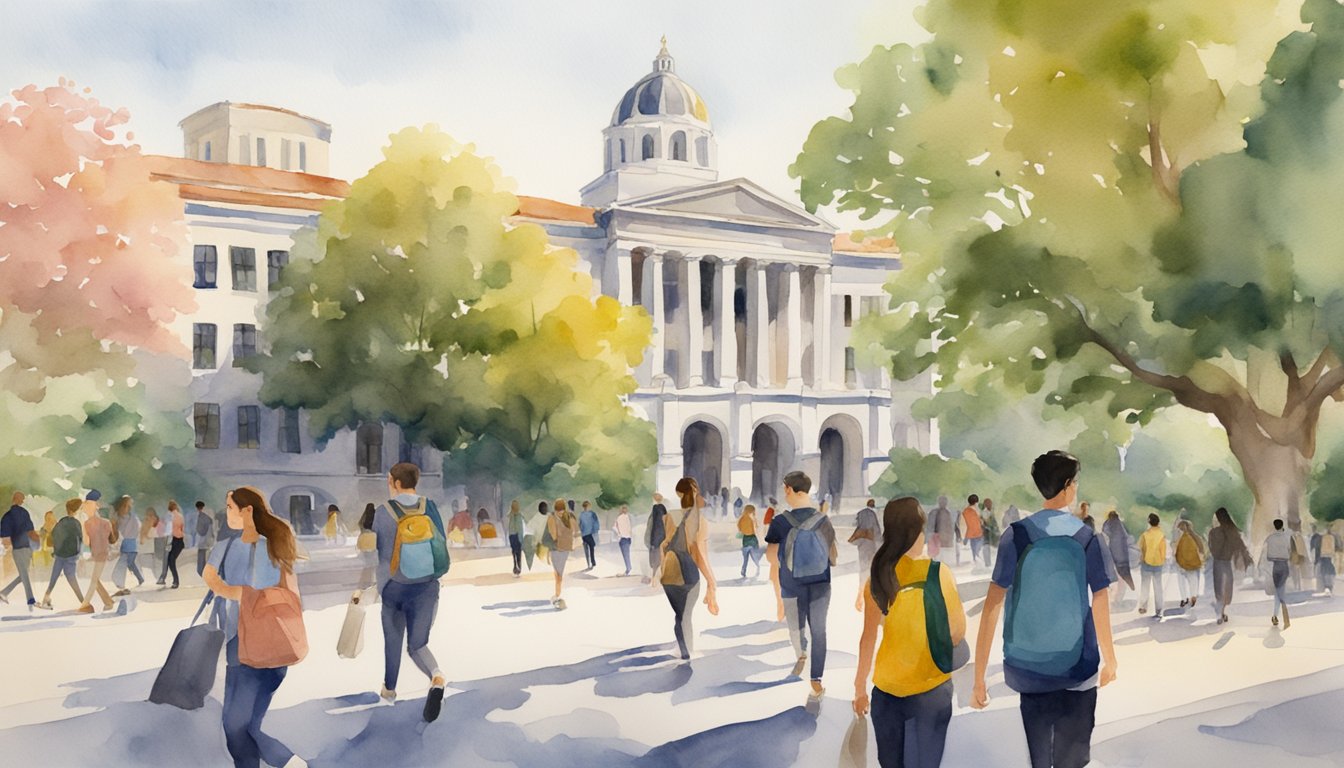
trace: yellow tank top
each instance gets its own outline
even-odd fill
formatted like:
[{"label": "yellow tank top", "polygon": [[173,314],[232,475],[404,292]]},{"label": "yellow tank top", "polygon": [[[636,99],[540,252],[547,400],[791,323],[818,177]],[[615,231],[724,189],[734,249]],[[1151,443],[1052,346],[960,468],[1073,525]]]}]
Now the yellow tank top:
[{"label": "yellow tank top", "polygon": [[[929,691],[950,679],[951,675],[938,669],[930,654],[926,628],[922,588],[914,587],[899,590],[884,619],[881,641],[875,658],[874,685],[881,691],[897,697],[911,696]],[[925,581],[931,562],[928,558],[915,560],[903,556],[895,567],[898,585]],[[949,616],[961,610],[960,597],[954,588],[943,592]]]}]

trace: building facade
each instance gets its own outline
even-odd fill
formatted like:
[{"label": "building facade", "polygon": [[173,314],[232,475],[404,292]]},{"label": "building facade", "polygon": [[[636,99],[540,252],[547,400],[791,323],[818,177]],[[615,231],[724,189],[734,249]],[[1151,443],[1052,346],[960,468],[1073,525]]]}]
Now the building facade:
[{"label": "building facade", "polygon": [[[681,475],[694,476],[708,495],[727,488],[757,500],[778,495],[783,473],[800,467],[816,478],[816,493],[842,502],[862,495],[886,466],[893,444],[936,452],[936,431],[910,418],[908,406],[920,390],[894,391],[886,373],[857,366],[849,332],[859,318],[884,307],[883,283],[900,258],[889,242],[855,243],[822,219],[744,179],[719,180],[717,151],[707,105],[679,76],[664,43],[650,71],[622,97],[602,137],[602,173],[581,191],[581,206],[523,196],[515,220],[542,225],[554,245],[575,248],[602,293],[647,309],[656,328],[630,404],[657,426],[657,488],[668,494]],[[317,445],[299,412],[264,408],[258,401],[259,379],[234,364],[257,350],[267,294],[285,266],[295,231],[313,225],[323,204],[348,194],[348,183],[327,176],[331,127],[318,120],[278,108],[223,102],[184,118],[184,158],[153,157],[155,178],[178,185],[192,238],[191,273],[200,309],[179,321],[178,330],[193,348],[193,413],[200,467],[224,484],[257,484],[300,531],[310,532],[330,502],[354,515],[363,502],[385,495],[385,471],[398,460],[414,460],[425,469],[424,490],[441,499],[461,492],[461,479],[442,478],[440,453],[406,443],[395,425],[365,424]]]}]

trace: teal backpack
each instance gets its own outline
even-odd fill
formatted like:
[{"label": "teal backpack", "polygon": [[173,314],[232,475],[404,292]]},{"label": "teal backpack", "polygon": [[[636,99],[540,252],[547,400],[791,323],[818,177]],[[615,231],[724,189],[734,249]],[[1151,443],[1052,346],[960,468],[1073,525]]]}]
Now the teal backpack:
[{"label": "teal backpack", "polygon": [[1084,622],[1088,620],[1090,607],[1085,550],[1095,536],[1090,528],[1083,524],[1072,535],[1050,535],[1028,518],[1011,525],[1017,557],[1016,572],[1008,599],[1004,630],[1004,663],[1039,676],[1084,681],[1095,672],[1096,660],[1084,658]]}]

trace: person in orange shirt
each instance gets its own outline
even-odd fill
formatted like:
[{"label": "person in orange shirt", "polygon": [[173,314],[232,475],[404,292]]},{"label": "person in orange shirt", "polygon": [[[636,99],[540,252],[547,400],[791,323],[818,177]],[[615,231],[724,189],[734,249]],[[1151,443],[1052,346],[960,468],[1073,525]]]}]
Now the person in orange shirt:
[{"label": "person in orange shirt", "polygon": [[984,539],[983,526],[977,510],[977,506],[980,500],[977,494],[971,494],[967,500],[967,505],[961,513],[961,528],[964,539],[969,543],[971,550],[971,560],[973,568],[980,559],[980,554]]},{"label": "person in orange shirt", "polygon": [[177,501],[173,500],[168,503],[168,508],[170,515],[170,545],[164,561],[163,570],[157,583],[164,584],[167,575],[170,571],[173,578],[172,589],[177,589],[181,585],[177,565],[177,561],[185,545],[185,520]]}]

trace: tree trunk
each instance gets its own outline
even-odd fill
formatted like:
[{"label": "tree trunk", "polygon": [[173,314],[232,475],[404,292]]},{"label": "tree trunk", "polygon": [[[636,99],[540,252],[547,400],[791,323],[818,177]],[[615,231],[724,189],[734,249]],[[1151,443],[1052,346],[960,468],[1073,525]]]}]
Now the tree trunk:
[{"label": "tree trunk", "polygon": [[1305,502],[1307,482],[1311,471],[1311,456],[1314,452],[1314,429],[1301,436],[1299,445],[1284,445],[1274,441],[1255,425],[1239,420],[1226,426],[1231,449],[1239,464],[1246,482],[1254,497],[1254,506],[1247,526],[1248,544],[1254,551],[1273,530],[1272,521],[1277,518],[1283,519],[1287,527],[1295,531],[1308,530],[1312,519]]}]

